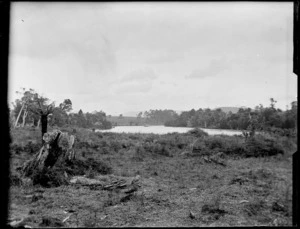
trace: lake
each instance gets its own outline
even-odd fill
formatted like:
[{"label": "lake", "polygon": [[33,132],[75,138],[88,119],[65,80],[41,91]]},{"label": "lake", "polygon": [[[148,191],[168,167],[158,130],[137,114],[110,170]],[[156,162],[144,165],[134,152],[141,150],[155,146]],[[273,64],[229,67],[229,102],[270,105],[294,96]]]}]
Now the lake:
[{"label": "lake", "polygon": [[[125,133],[146,133],[161,134],[174,133],[172,132],[181,133],[185,133],[194,128],[184,127],[176,127],[156,126],[147,126],[149,127],[143,126],[117,126],[113,128],[108,130],[96,130],[96,132],[104,132]],[[211,129],[199,128],[206,132],[210,135],[217,135],[221,134],[233,136],[234,135],[242,135],[242,131],[232,130],[215,129]]]}]

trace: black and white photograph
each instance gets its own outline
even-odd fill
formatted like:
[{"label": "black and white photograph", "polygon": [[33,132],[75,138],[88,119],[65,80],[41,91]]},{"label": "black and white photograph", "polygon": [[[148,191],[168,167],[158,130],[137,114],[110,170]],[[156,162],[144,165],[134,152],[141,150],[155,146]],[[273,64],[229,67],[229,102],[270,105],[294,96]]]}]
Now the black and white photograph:
[{"label": "black and white photograph", "polygon": [[293,156],[297,149],[297,76],[294,72],[295,2],[19,2],[10,2],[8,81],[9,132],[11,140],[9,147],[8,225],[12,227],[38,228],[117,227],[223,227],[252,226],[293,226]]}]

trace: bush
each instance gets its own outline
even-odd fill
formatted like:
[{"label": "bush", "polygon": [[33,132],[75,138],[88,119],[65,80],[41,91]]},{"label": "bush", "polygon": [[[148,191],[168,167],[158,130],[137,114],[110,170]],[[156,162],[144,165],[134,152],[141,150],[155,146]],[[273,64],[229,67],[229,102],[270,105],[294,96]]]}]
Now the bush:
[{"label": "bush", "polygon": [[39,226],[44,227],[63,227],[64,225],[61,221],[60,219],[48,216],[43,216],[42,221],[39,225]]},{"label": "bush", "polygon": [[223,152],[225,155],[237,157],[255,157],[272,156],[280,154],[284,154],[284,150],[283,143],[287,144],[286,139],[285,142],[282,138],[267,137],[262,136],[258,135],[251,138],[246,141],[238,136],[210,136],[200,139],[194,143],[192,150],[194,155],[210,155],[214,154],[218,152]]},{"label": "bush", "polygon": [[114,140],[110,142],[109,146],[113,151],[117,152],[124,147],[122,145],[119,141],[117,141]]},{"label": "bush", "polygon": [[167,143],[162,140],[159,141],[161,142],[150,143],[146,143],[143,145],[144,151],[161,155],[166,156],[172,156],[170,151],[169,148],[170,147]]},{"label": "bush", "polygon": [[209,149],[221,149],[219,150],[227,149],[229,146],[229,142],[223,137],[218,136],[215,136],[205,139],[204,144],[205,142],[206,147]]},{"label": "bush", "polygon": [[96,171],[101,174],[105,175],[107,174],[111,174],[112,172],[112,167],[103,161],[97,161],[92,158],[88,158],[86,162],[86,163],[92,170]]},{"label": "bush", "polygon": [[199,155],[200,156],[210,155],[212,154],[212,150],[208,148],[204,141],[199,139],[192,145],[192,154],[195,156]]},{"label": "bush", "polygon": [[244,143],[243,140],[238,137],[234,136],[212,136],[212,137],[205,139],[205,144],[208,149],[219,152],[223,152],[226,155],[242,157],[245,151],[245,146],[242,144]]},{"label": "bush", "polygon": [[39,151],[41,147],[41,145],[42,144],[31,141],[29,141],[24,147],[24,151],[29,153],[32,154],[33,154]]},{"label": "bush", "polygon": [[68,160],[59,165],[55,165],[61,167],[62,169],[65,168],[65,170],[68,174],[73,175],[83,175],[87,172],[86,171],[91,169],[101,174],[105,174],[104,175],[113,173],[112,172],[112,170],[111,166],[106,163],[102,161],[96,161],[96,160],[92,158],[82,159],[75,159],[71,161]]},{"label": "bush", "polygon": [[261,169],[252,170],[243,172],[242,175],[244,178],[244,180],[248,181],[252,180],[254,182],[261,180],[271,179],[271,181],[274,177],[274,174],[269,170],[265,168],[259,168]]},{"label": "bush", "polygon": [[137,161],[142,161],[144,160],[146,151],[145,150],[143,146],[139,145],[135,147],[135,151],[132,158],[133,159]]},{"label": "bush", "polygon": [[134,134],[130,134],[128,137],[133,140],[139,140],[140,138],[140,137]]},{"label": "bush", "polygon": [[10,146],[10,150],[16,153],[17,154],[18,154],[22,151],[24,151],[24,147],[21,145],[14,143],[13,142]]},{"label": "bush", "polygon": [[10,174],[9,177],[9,182],[10,186],[18,186],[22,185],[22,181],[19,175],[17,174]]},{"label": "bush", "polygon": [[103,154],[109,154],[110,152],[110,151],[109,147],[100,147],[100,153]]},{"label": "bush", "polygon": [[91,167],[89,170],[87,170],[86,174],[85,174],[87,178],[94,179],[97,174]]},{"label": "bush", "polygon": [[32,180],[34,185],[38,184],[44,187],[57,187],[63,184],[67,184],[68,182],[66,174],[71,176],[78,175],[83,175],[87,173],[89,174],[93,173],[94,174],[98,173],[106,175],[112,173],[112,169],[109,165],[102,161],[97,161],[92,158],[84,159],[85,158],[79,159],[75,159],[71,161],[69,160],[63,160],[63,158],[60,158],[52,168],[45,168],[41,171],[37,170],[32,171],[32,172],[29,176]]},{"label": "bush", "polygon": [[150,135],[145,138],[145,142],[147,142],[151,143],[155,141],[157,137],[154,135]]},{"label": "bush", "polygon": [[255,137],[248,140],[245,144],[245,153],[244,153],[246,157],[257,157],[272,156],[280,154],[284,154],[284,150],[281,144],[278,143],[275,139],[267,138],[266,138],[262,136],[255,136]]},{"label": "bush", "polygon": [[160,144],[156,144],[154,150],[155,153],[161,155],[169,157],[172,156],[171,152],[167,146],[165,145]]},{"label": "bush", "polygon": [[64,174],[61,170],[56,168],[52,169],[45,168],[41,171],[37,171],[39,170],[33,171],[33,173],[31,175],[31,180],[32,178],[33,185],[40,185],[44,187],[50,188],[51,187],[57,187],[63,184],[67,184],[68,183],[67,179],[64,175]]},{"label": "bush", "polygon": [[257,200],[253,201],[249,203],[245,203],[244,206],[244,210],[247,214],[249,216],[254,216],[259,215],[261,211],[265,208],[265,202],[262,200]]},{"label": "bush", "polygon": [[205,137],[209,136],[208,133],[207,133],[204,131],[198,128],[195,128],[187,132],[190,134],[198,138]]}]

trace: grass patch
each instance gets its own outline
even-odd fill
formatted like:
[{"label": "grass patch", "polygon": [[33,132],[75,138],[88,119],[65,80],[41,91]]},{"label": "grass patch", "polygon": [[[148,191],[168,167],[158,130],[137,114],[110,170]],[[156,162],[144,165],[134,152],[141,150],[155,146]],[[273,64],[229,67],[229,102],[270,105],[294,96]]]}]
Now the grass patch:
[{"label": "grass patch", "polygon": [[[282,160],[277,156],[292,150],[296,145],[291,144],[289,149],[285,148],[294,139],[272,135],[262,137],[258,134],[252,142],[239,136],[209,136],[196,132],[181,134],[174,133],[162,135],[150,134],[133,134],[99,133],[81,129],[76,129],[76,140],[75,144],[76,160],[69,162],[58,160],[52,169],[46,170],[41,174],[36,174],[35,181],[36,186],[31,186],[21,183],[16,169],[32,156],[30,152],[20,149],[17,155],[18,146],[23,147],[30,141],[38,141],[40,136],[34,135],[18,136],[20,142],[13,140],[11,171],[11,215],[29,214],[36,218],[38,223],[32,222],[31,226],[38,227],[45,215],[62,220],[68,216],[63,211],[72,209],[75,213],[65,222],[64,227],[82,227],[86,225],[95,225],[100,227],[129,226],[208,226],[215,225],[224,226],[275,225],[291,226],[291,190],[286,187],[292,183],[291,160]],[[85,175],[89,178],[97,177],[97,174],[111,174],[130,177],[139,174],[141,178],[141,188],[133,195],[127,198],[116,191],[111,192],[97,188],[90,188],[78,185],[62,185],[74,175]],[[219,159],[226,160],[226,166],[221,166],[215,163],[209,163],[202,157],[203,151],[207,153],[209,160],[218,155]],[[38,199],[38,187],[44,191],[42,199]],[[193,211],[193,220],[188,215],[189,211]],[[182,152],[189,152],[188,156],[183,156]],[[34,199],[27,197],[35,194]],[[74,134],[71,127],[69,133]],[[52,224],[44,221],[44,225]],[[96,210],[97,216],[93,216]]]}]

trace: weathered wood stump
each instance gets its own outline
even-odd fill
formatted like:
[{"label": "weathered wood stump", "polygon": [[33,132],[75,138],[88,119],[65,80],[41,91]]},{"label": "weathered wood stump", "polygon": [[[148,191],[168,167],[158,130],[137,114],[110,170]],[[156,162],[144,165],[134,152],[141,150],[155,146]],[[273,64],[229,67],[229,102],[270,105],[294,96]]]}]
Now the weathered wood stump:
[{"label": "weathered wood stump", "polygon": [[71,160],[75,159],[75,152],[73,147],[75,140],[75,136],[64,133],[59,130],[55,130],[52,132],[44,133],[43,137],[44,143],[40,150],[36,154],[33,158],[25,163],[22,170],[24,176],[30,176],[34,171],[36,172],[41,171],[45,168],[52,168],[57,161],[59,157],[63,157],[66,160]]}]

